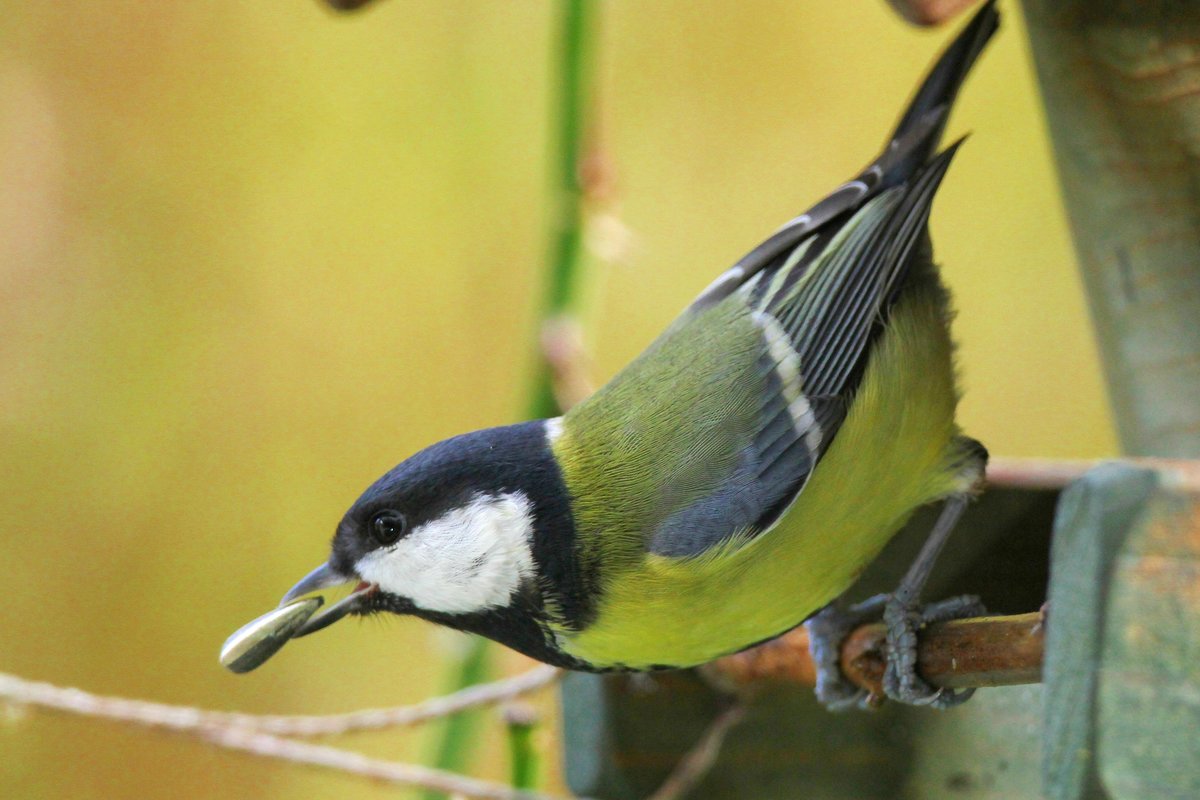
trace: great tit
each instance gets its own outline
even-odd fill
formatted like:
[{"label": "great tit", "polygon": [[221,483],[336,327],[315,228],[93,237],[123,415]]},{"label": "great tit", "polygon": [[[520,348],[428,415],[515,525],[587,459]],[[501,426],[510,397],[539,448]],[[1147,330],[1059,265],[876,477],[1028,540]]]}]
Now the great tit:
[{"label": "great tit", "polygon": [[[889,694],[904,701],[948,705],[962,698],[930,689],[914,674],[916,631],[925,619],[917,595],[944,540],[982,477],[987,451],[958,430],[948,296],[934,265],[927,223],[932,201],[959,143],[938,152],[939,140],[960,84],[999,23],[994,3],[988,1],[938,60],[875,161],[806,212],[787,223],[716,279],[643,353],[601,389],[561,417],[472,432],[429,446],[385,474],[360,496],[338,525],[329,559],[288,592],[283,602],[345,583],[355,587],[350,595],[301,627],[302,636],[346,616],[392,611],[485,636],[549,664],[586,671],[647,670],[698,665],[766,640],[803,623],[838,598],[919,506],[947,500],[933,534],[900,588],[872,606],[890,626]],[[836,672],[836,623],[812,627],[827,640],[817,659]],[[952,602],[933,609],[941,617],[969,610],[970,604]],[[823,688],[836,699],[833,675]]]}]

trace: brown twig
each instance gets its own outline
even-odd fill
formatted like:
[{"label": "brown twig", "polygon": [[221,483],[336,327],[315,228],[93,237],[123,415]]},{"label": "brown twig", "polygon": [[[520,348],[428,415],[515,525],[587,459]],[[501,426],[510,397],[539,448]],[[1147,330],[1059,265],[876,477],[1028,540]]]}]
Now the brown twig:
[{"label": "brown twig", "polygon": [[270,716],[222,712],[93,694],[82,690],[27,680],[0,672],[0,701],[157,728],[196,736],[218,746],[359,775],[398,784],[414,786],[480,800],[555,800],[550,795],[519,791],[503,785],[464,777],[444,770],[370,758],[359,753],[286,739],[272,734],[319,735],[409,725],[443,717],[471,708],[505,702],[550,684],[561,674],[557,668],[542,666],[515,677],[473,687],[411,706],[322,716]]},{"label": "brown twig", "polygon": [[560,671],[554,667],[540,666],[514,677],[470,687],[454,693],[429,699],[415,705],[328,715],[259,715],[217,711],[93,694],[82,690],[27,680],[0,672],[0,700],[72,713],[188,732],[214,728],[234,728],[294,736],[334,735],[357,731],[409,726],[452,715],[471,708],[503,703],[546,686],[558,679]]},{"label": "brown twig", "polygon": [[590,378],[592,363],[584,344],[582,329],[579,323],[573,316],[563,315],[546,320],[543,324],[541,334],[542,353],[549,370],[555,400],[559,409],[565,412],[592,394],[595,388]]},{"label": "brown twig", "polygon": [[712,767],[718,757],[725,738],[729,731],[743,719],[745,714],[745,706],[740,703],[735,703],[720,713],[693,747],[677,764],[665,781],[647,800],[678,800],[694,789]]},{"label": "brown twig", "polygon": [[[1044,614],[1037,612],[1013,616],[974,618],[930,625],[920,633],[918,672],[930,685],[957,688],[1026,684],[1040,682],[1044,639]],[[746,651],[717,660],[712,667],[720,679],[738,686],[760,681],[792,682],[807,685],[815,685],[815,669],[809,653],[807,632],[801,627],[785,635]],[[882,624],[869,624],[854,630],[841,646],[841,668],[847,680],[879,697],[883,696],[881,683],[885,664],[885,631]]]},{"label": "brown twig", "polygon": [[917,26],[935,26],[945,23],[978,0],[889,0],[890,6],[907,21]]},{"label": "brown twig", "polygon": [[1043,490],[1063,489],[1092,469],[1102,464],[1114,462],[1156,470],[1164,474],[1173,473],[1183,480],[1192,481],[1200,479],[1200,460],[1149,457],[1123,457],[1119,459],[1091,460],[1069,460],[1026,458],[994,458],[989,461],[987,472],[987,484],[992,487]]},{"label": "brown twig", "polygon": [[1096,466],[1101,462],[1094,460],[1073,460],[1022,458],[991,458],[987,468],[987,485],[994,487],[1039,490],[1061,489],[1081,477],[1087,470]]},{"label": "brown twig", "polygon": [[395,784],[422,788],[475,800],[566,800],[561,797],[537,792],[516,790],[502,784],[470,778],[438,769],[371,758],[362,754],[328,746],[296,741],[242,728],[216,727],[200,731],[200,737],[218,746],[290,762],[329,769]]},{"label": "brown twig", "polygon": [[373,0],[324,0],[325,4],[336,11],[349,12],[356,11],[368,5]]}]

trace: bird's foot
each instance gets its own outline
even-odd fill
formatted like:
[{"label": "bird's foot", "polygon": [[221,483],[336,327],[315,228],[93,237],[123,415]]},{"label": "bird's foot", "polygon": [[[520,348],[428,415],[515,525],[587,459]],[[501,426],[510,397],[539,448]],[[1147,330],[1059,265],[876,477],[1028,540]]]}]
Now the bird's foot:
[{"label": "bird's foot", "polygon": [[846,609],[830,604],[804,623],[809,636],[809,650],[817,672],[815,693],[819,702],[830,711],[843,711],[854,708],[866,709],[872,706],[870,693],[847,680],[840,669],[840,651],[842,643],[853,629],[865,623],[878,620],[883,613],[890,596],[881,594]]},{"label": "bird's foot", "polygon": [[967,595],[951,598],[921,607],[916,601],[906,602],[895,594],[887,598],[883,611],[883,618],[887,631],[887,663],[883,680],[884,693],[894,701],[910,705],[920,705],[943,709],[961,704],[972,696],[974,689],[955,690],[946,688],[933,688],[916,674],[918,631],[927,624],[981,615],[987,612],[978,597]]}]

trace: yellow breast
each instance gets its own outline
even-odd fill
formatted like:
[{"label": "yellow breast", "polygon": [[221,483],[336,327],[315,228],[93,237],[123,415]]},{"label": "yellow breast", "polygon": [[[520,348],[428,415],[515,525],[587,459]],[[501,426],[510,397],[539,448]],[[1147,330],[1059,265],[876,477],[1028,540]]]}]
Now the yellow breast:
[{"label": "yellow breast", "polygon": [[695,665],[740,649],[794,627],[845,591],[917,507],[956,491],[956,429],[954,415],[957,399],[944,293],[931,273],[915,280],[891,311],[887,328],[875,344],[862,383],[842,427],[795,502],[770,529],[749,540],[735,539],[698,557],[681,559],[650,555],[636,567],[616,575],[604,592],[596,622],[581,632],[558,634],[561,649],[592,664],[635,667]]}]

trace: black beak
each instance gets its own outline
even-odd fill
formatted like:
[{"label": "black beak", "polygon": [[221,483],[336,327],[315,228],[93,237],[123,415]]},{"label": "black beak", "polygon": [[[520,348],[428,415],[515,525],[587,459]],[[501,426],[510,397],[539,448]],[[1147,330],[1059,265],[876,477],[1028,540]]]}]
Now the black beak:
[{"label": "black beak", "polygon": [[[245,625],[227,639],[220,653],[220,662],[234,673],[243,673],[255,669],[281,649],[290,639],[300,637],[324,628],[349,614],[367,610],[366,600],[376,590],[376,586],[339,573],[326,564],[311,572],[286,594],[279,607]],[[357,585],[351,594],[328,609],[323,615],[312,616],[324,602],[322,597],[303,597],[320,590],[356,581]]]},{"label": "black beak", "polygon": [[323,564],[307,575],[287,592],[281,601],[280,606],[285,606],[306,595],[325,589],[356,582],[357,585],[352,593],[330,607],[323,613],[309,619],[292,634],[292,638],[298,638],[318,631],[353,613],[365,610],[365,599],[377,589],[375,585],[359,581],[356,577],[344,575],[334,570],[327,564]]}]

